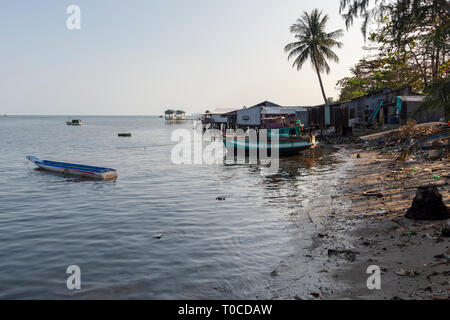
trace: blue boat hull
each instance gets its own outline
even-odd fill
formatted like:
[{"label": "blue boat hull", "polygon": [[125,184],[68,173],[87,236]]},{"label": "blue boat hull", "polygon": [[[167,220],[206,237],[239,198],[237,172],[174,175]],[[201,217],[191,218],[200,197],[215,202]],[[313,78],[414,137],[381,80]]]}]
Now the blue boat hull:
[{"label": "blue boat hull", "polygon": [[279,154],[290,154],[299,152],[304,150],[311,149],[316,147],[317,143],[313,137],[311,140],[304,138],[281,139],[276,143],[272,144],[270,140],[266,143],[254,142],[250,142],[247,140],[236,138],[237,137],[231,138],[223,135],[223,142],[226,148],[244,149],[245,151],[264,149],[270,150],[274,149],[278,149]]},{"label": "blue boat hull", "polygon": [[47,160],[41,160],[34,156],[27,156],[26,158],[37,166],[45,170],[57,173],[69,175],[81,176],[95,179],[108,180],[114,180],[118,178],[117,172],[115,169],[100,167],[89,166],[77,164],[58,162],[51,161]]}]

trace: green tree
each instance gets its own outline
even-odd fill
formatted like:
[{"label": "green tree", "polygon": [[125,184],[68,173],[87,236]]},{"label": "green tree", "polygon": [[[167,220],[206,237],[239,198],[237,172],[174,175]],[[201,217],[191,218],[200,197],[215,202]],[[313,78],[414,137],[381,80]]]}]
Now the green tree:
[{"label": "green tree", "polygon": [[309,15],[306,11],[290,28],[290,32],[294,34],[296,41],[285,46],[285,51],[289,53],[288,60],[295,58],[293,65],[299,71],[304,64],[309,58],[318,76],[323,98],[326,105],[327,103],[327,97],[324,90],[321,75],[324,70],[327,74],[331,71],[326,59],[331,60],[335,62],[339,62],[339,58],[332,50],[334,47],[341,48],[343,44],[337,40],[344,35],[342,29],[327,33],[325,29],[328,21],[328,16],[315,8]]},{"label": "green tree", "polygon": [[411,20],[419,20],[430,13],[430,11],[438,11],[445,15],[450,15],[450,2],[447,0],[340,0],[340,12],[343,16],[345,20],[348,29],[353,23],[355,18],[362,18],[361,30],[364,36],[366,36],[369,24],[372,19],[381,20],[388,14],[392,12],[392,8],[398,8],[403,9],[398,11],[394,18],[395,22],[395,27],[392,31],[398,36],[401,36],[403,27],[408,25]]},{"label": "green tree", "polygon": [[447,120],[450,120],[450,76],[435,81],[425,90],[428,95],[418,108],[418,111],[422,110],[431,109],[442,109]]},{"label": "green tree", "polygon": [[[409,85],[418,93],[429,93],[430,84],[436,82],[444,76],[444,70],[449,67],[450,45],[450,18],[445,9],[434,0],[399,0],[395,1],[377,1],[385,7],[363,11],[374,16],[373,10],[379,14],[383,12],[385,16],[378,16],[378,29],[367,37],[368,43],[365,48],[371,55],[359,61],[357,65],[350,70],[352,75],[338,81],[337,85],[340,90],[340,100],[346,100],[355,98],[381,88],[388,87],[394,89]],[[364,3],[359,0],[351,4],[347,13],[356,15],[356,5]],[[424,6],[416,9],[417,3]],[[370,1],[363,2],[367,5]]]}]

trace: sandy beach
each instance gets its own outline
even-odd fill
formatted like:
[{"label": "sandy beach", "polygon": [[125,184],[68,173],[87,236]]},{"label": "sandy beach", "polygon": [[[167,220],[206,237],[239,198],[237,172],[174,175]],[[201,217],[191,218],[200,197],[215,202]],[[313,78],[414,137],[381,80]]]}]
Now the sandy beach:
[{"label": "sandy beach", "polygon": [[[450,162],[447,157],[432,161],[423,159],[399,163],[394,161],[394,155],[382,149],[370,150],[362,142],[354,146],[344,145],[342,151],[346,158],[345,174],[334,187],[328,200],[328,210],[314,209],[314,205],[309,213],[317,229],[308,256],[292,256],[281,264],[282,271],[274,282],[275,293],[274,298],[311,299],[448,299],[450,292],[450,260],[444,257],[443,253],[449,250],[450,239],[442,235],[442,229],[449,227],[449,220],[433,221],[413,221],[404,217],[416,194],[417,186],[436,185],[446,205],[450,206]],[[371,274],[367,274],[367,267],[377,265],[381,272],[381,290],[368,290],[367,280]],[[308,264],[308,270],[300,270],[299,266]],[[378,196],[366,195],[379,192]]]},{"label": "sandy beach", "polygon": [[[448,221],[413,221],[404,217],[416,194],[417,186],[436,185],[446,205],[450,205],[450,163],[447,157],[434,161],[428,161],[404,163],[395,163],[392,156],[381,152],[355,149],[351,156],[356,159],[356,164],[345,184],[347,189],[341,199],[352,201],[346,217],[355,226],[349,235],[352,239],[353,248],[357,253],[355,261],[338,270],[335,275],[337,281],[343,280],[345,290],[332,298],[409,299],[447,299],[450,292],[450,261],[442,256],[449,248],[449,238],[442,236],[442,229],[448,227]],[[366,271],[369,265],[378,265],[381,269],[381,290],[367,290],[366,280],[369,276]],[[383,197],[365,196],[363,191],[378,190],[382,193]]]}]

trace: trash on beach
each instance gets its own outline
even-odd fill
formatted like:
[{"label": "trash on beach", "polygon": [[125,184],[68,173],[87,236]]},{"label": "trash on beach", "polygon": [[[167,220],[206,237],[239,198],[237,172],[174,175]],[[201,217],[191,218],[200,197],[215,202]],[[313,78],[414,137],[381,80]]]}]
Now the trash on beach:
[{"label": "trash on beach", "polygon": [[443,253],[443,257],[446,259],[450,259],[450,249],[448,250],[447,251]]},{"label": "trash on beach", "polygon": [[384,197],[382,196],[384,195],[381,192],[377,191],[368,190],[370,191],[366,191],[362,193],[362,195],[367,196],[374,196],[380,198]]},{"label": "trash on beach", "polygon": [[395,272],[396,274],[400,276],[405,276],[414,277],[419,274],[418,273],[411,269],[407,270],[403,269],[399,269],[401,270]]},{"label": "trash on beach", "polygon": [[349,249],[328,249],[328,257],[335,256],[342,258],[351,262],[355,261],[357,253],[358,254],[360,253]]},{"label": "trash on beach", "polygon": [[164,233],[160,233],[162,234],[158,234],[154,236],[154,238],[159,239],[161,239],[164,235]]},{"label": "trash on beach", "polygon": [[444,237],[450,237],[450,228],[443,228],[441,231],[441,236]]},{"label": "trash on beach", "polygon": [[420,158],[441,158],[446,149],[448,154],[450,134],[448,126],[444,126],[439,122],[428,123],[422,124],[418,124],[414,121],[409,121],[406,125],[394,130],[386,131],[366,136],[360,137],[367,145],[373,149],[380,149],[387,153],[396,155],[396,161],[411,163]]},{"label": "trash on beach", "polygon": [[434,175],[433,178],[436,179],[440,179],[440,175]]}]

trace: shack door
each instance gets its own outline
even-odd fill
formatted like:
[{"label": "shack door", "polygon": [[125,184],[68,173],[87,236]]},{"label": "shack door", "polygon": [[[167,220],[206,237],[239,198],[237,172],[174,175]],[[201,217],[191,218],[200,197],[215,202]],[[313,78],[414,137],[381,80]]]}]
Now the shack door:
[{"label": "shack door", "polygon": [[329,125],[331,124],[330,117],[330,108],[327,104],[327,106],[325,106],[325,125]]}]

